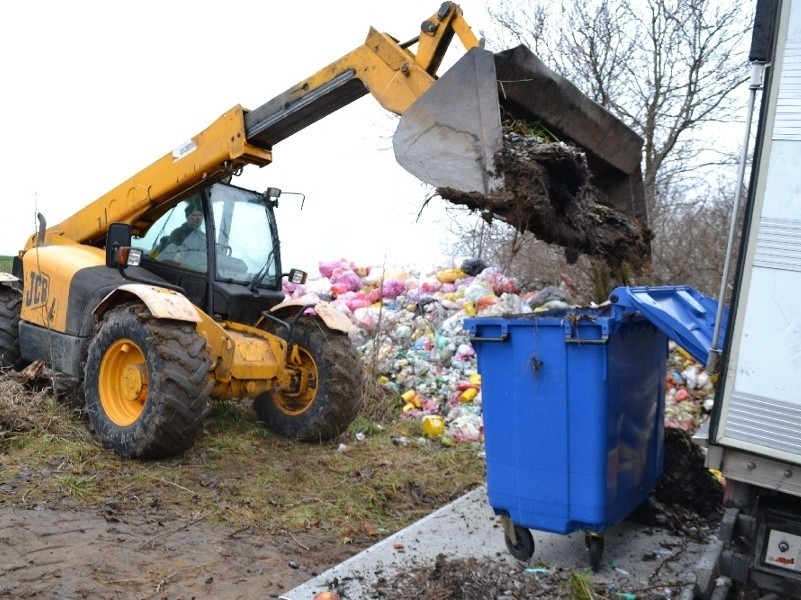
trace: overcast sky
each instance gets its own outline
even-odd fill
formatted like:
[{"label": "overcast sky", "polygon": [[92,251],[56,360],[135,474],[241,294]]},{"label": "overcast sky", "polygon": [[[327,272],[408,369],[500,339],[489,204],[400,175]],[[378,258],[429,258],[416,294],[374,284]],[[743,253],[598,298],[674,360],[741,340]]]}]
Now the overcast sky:
[{"label": "overcast sky", "polygon": [[[28,0],[3,4],[0,10],[0,49],[3,89],[0,99],[4,185],[0,223],[0,254],[14,255],[36,229],[36,211],[43,213],[49,224],[56,224],[196,134],[237,103],[253,109],[363,43],[371,25],[403,41],[417,35],[420,23],[439,9],[439,0],[299,2],[176,0],[139,0],[135,2]],[[284,195],[278,211],[284,266],[316,271],[317,260],[347,258],[360,264],[431,265],[444,259],[440,256],[447,241],[447,217],[442,200],[434,200],[416,224],[418,211],[430,190],[395,163],[390,139],[397,121],[369,95],[275,146],[273,164],[261,169],[250,167],[236,184],[260,190],[272,186],[307,196],[301,212],[299,196]],[[478,37],[490,24],[482,1],[467,0],[459,3]],[[454,62],[464,50],[456,40],[446,61]]]}]

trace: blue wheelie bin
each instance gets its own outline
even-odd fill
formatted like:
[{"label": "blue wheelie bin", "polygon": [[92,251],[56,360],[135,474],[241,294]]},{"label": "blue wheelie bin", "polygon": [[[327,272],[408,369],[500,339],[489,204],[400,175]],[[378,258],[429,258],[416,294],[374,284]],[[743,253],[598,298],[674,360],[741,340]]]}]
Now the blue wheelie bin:
[{"label": "blue wheelie bin", "polygon": [[501,317],[471,318],[464,321],[477,355],[482,389],[488,496],[491,507],[502,519],[507,547],[515,558],[527,561],[533,554],[534,544],[530,529],[566,534],[584,529],[592,567],[597,570],[601,563],[604,529],[624,519],[647,498],[662,473],[664,453],[665,368],[668,351],[668,337],[637,312],[613,305],[598,309],[578,309]]}]

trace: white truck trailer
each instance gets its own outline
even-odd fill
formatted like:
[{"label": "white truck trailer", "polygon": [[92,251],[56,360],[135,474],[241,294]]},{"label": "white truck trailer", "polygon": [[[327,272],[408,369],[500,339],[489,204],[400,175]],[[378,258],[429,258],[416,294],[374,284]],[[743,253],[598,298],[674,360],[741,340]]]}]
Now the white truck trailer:
[{"label": "white truck trailer", "polygon": [[[749,187],[725,343],[720,354],[720,377],[709,429],[707,466],[721,471],[726,481],[724,504],[727,508],[719,534],[720,541],[700,580],[696,596],[715,599],[724,597],[731,581],[746,581],[771,597],[801,598],[801,0],[758,0],[751,50],[753,100],[757,89],[763,88]],[[717,362],[713,351],[710,362]]]}]

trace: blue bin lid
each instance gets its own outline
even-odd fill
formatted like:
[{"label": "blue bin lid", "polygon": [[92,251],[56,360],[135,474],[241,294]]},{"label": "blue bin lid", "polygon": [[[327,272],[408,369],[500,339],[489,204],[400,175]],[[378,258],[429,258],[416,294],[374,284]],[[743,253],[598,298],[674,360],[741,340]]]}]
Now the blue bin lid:
[{"label": "blue bin lid", "polygon": [[[630,310],[638,311],[657,328],[687,351],[699,362],[706,363],[711,349],[716,315],[718,308],[718,301],[702,294],[689,286],[669,286],[651,287],[617,287],[610,295],[610,301],[614,304]],[[718,347],[722,347],[728,324],[728,306],[723,310]]]}]

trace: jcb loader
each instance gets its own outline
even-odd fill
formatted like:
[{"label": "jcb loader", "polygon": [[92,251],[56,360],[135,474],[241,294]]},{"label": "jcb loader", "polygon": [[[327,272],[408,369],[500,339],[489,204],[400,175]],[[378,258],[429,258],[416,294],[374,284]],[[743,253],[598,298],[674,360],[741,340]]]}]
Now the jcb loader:
[{"label": "jcb loader", "polygon": [[[127,457],[156,458],[177,454],[189,448],[199,433],[211,400],[251,398],[260,419],[279,434],[307,441],[329,440],[346,430],[362,403],[362,366],[347,334],[353,329],[348,318],[324,301],[313,306],[285,300],[281,281],[286,275],[301,282],[306,274],[294,270],[284,273],[274,212],[281,190],[251,191],[230,184],[247,165],[266,166],[273,160],[273,145],[368,93],[401,119],[393,142],[399,164],[430,185],[480,193],[503,188],[503,176],[495,171],[493,157],[502,145],[501,110],[522,118],[545,120],[552,129],[584,146],[596,178],[614,204],[633,215],[644,216],[639,169],[640,138],[545,67],[524,47],[496,55],[481,48],[457,4],[446,2],[422,24],[418,37],[403,43],[371,28],[364,44],[253,111],[235,105],[203,131],[57,225],[48,226],[40,214],[40,230],[29,238],[0,289],[0,363],[16,369],[40,360],[50,369],[82,380],[86,409],[100,443]],[[468,51],[440,78],[436,74],[454,34]],[[192,213],[197,222],[193,246],[186,247],[184,218]]]}]

